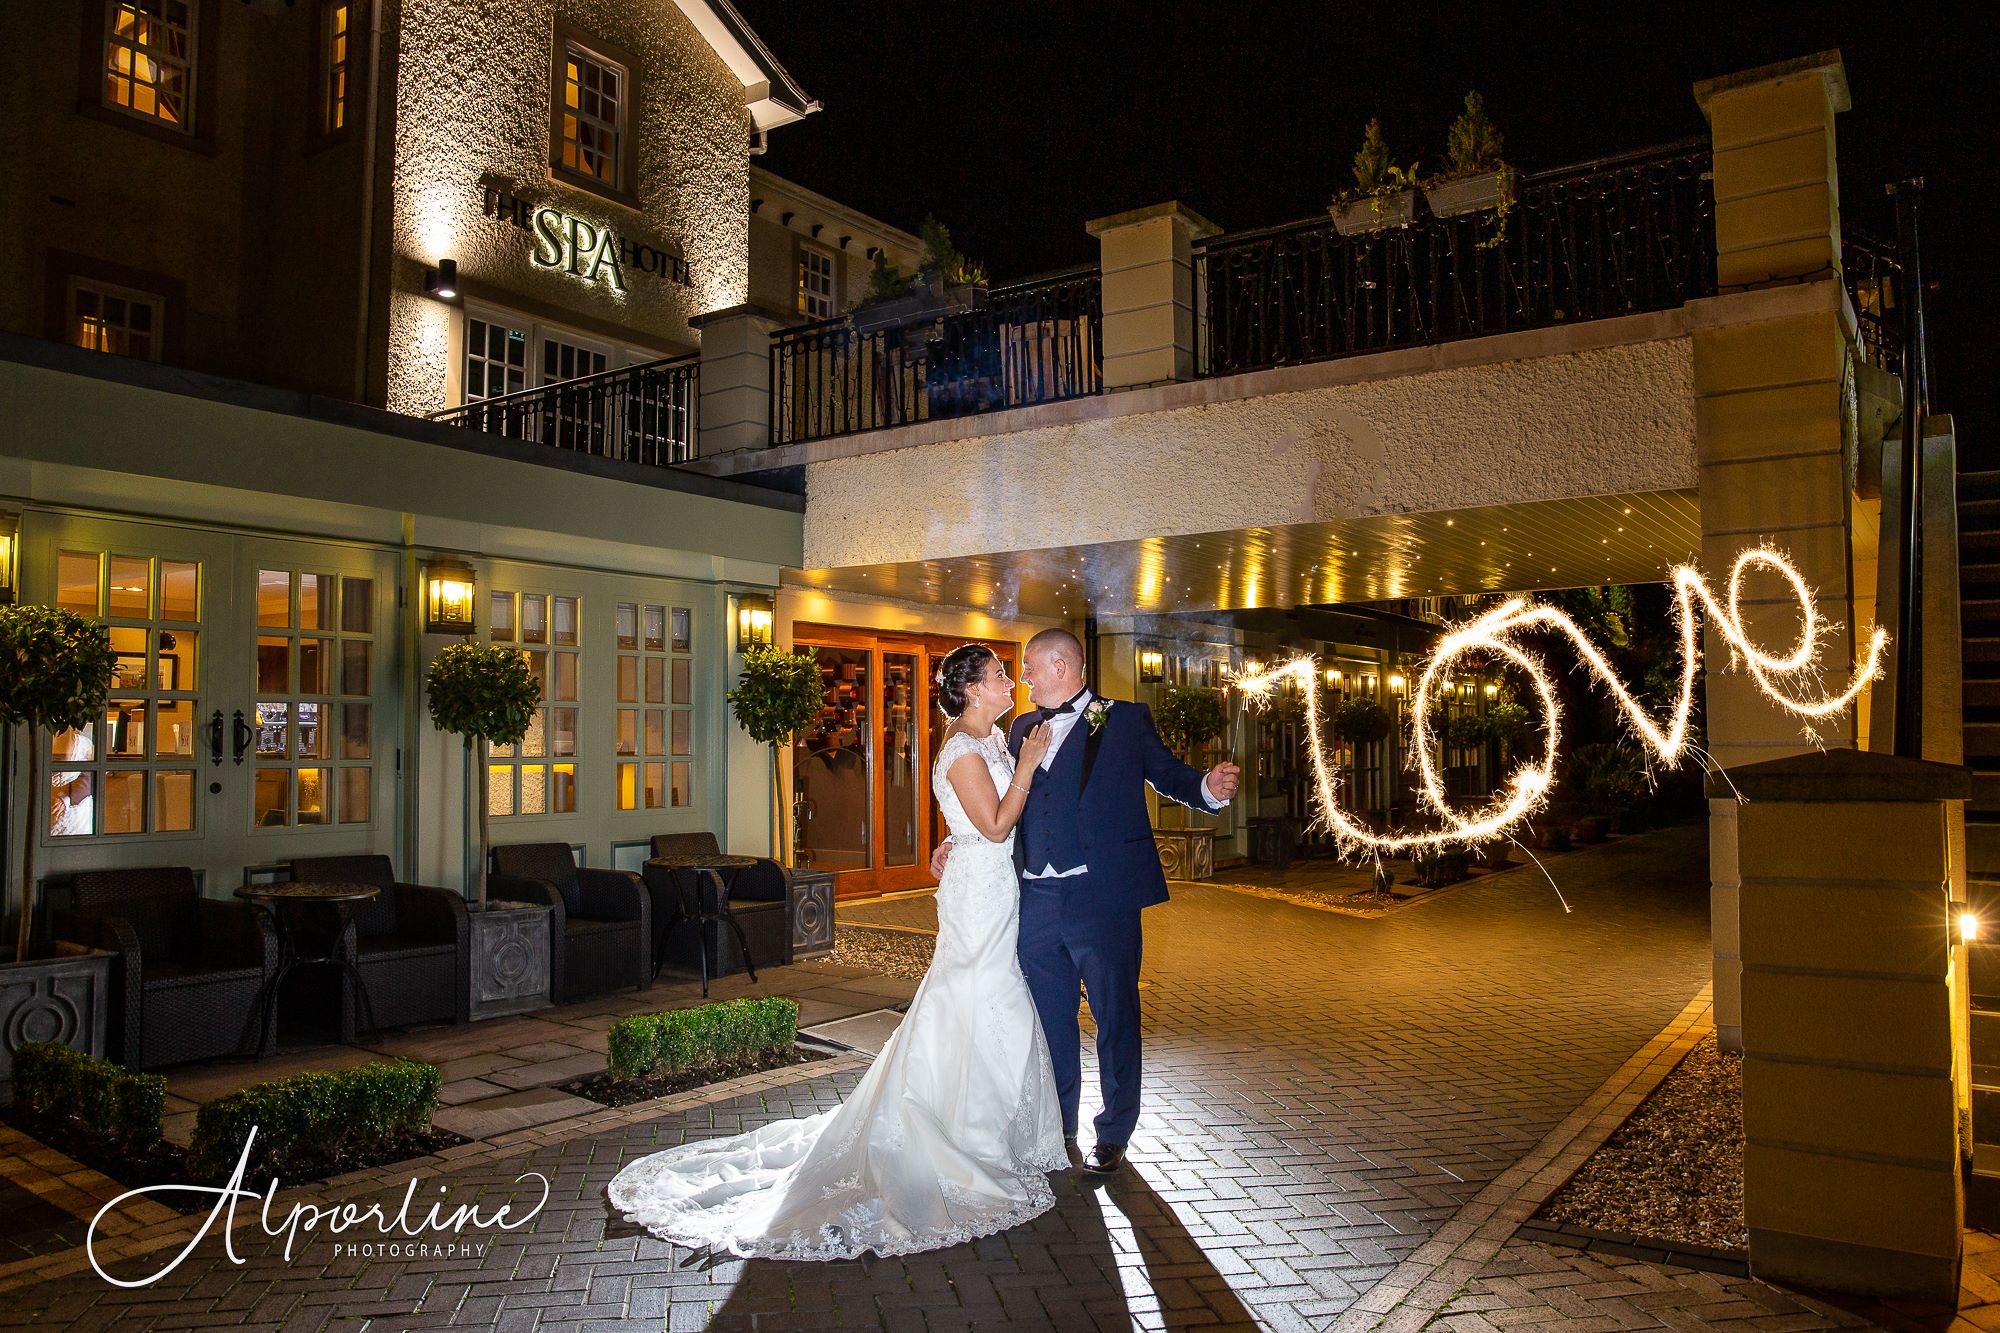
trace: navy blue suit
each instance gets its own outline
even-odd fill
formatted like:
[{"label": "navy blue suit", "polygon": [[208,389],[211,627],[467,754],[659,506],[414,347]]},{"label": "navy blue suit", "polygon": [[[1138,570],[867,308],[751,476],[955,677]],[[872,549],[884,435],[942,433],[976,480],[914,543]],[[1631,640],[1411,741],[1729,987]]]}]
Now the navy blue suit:
[{"label": "navy blue suit", "polygon": [[[1142,908],[1168,900],[1167,887],[1151,831],[1144,786],[1194,809],[1208,811],[1201,773],[1174,756],[1161,740],[1146,705],[1112,700],[1102,726],[1094,735],[1082,718],[1066,736],[1048,771],[1037,775],[1014,838],[1017,870],[1089,868],[1085,875],[1023,881],[1018,956],[1048,1040],[1067,1134],[1077,1132],[1080,1095],[1080,1036],[1077,1017],[1079,983],[1087,997],[1096,1027],[1103,1107],[1094,1124],[1098,1143],[1125,1146],[1137,1122],[1141,1080],[1139,976]],[[1044,718],[1038,710],[1014,721],[1008,745],[1017,758],[1026,733]]]}]

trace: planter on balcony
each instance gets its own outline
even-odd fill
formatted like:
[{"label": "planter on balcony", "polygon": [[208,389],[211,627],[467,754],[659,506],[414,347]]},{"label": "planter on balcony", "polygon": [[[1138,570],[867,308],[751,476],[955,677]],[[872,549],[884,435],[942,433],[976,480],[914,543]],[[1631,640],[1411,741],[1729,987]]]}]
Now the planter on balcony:
[{"label": "planter on balcony", "polygon": [[1411,225],[1416,219],[1417,191],[1410,189],[1366,197],[1332,205],[1330,212],[1337,230],[1345,237]]},{"label": "planter on balcony", "polygon": [[89,1055],[103,1057],[106,1053],[111,953],[58,941],[52,957],[0,964],[0,1086],[0,1100],[10,1100],[14,1054],[27,1042],[57,1042]]},{"label": "planter on balcony", "polygon": [[475,1021],[547,1008],[551,1005],[551,975],[550,906],[518,902],[488,901],[485,910],[470,911],[470,1018]]},{"label": "planter on balcony", "polygon": [[1426,205],[1433,214],[1440,217],[1452,217],[1498,209],[1502,199],[1512,197],[1517,174],[1512,167],[1504,167],[1497,171],[1477,174],[1426,186],[1424,192]]}]

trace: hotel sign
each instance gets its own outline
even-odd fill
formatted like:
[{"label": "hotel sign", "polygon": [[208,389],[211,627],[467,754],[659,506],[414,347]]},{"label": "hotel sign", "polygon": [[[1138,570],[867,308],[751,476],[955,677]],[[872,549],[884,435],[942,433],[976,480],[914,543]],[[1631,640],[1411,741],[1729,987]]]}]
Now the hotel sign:
[{"label": "hotel sign", "polygon": [[538,268],[562,271],[589,283],[603,283],[620,293],[625,292],[627,272],[645,273],[685,287],[692,287],[690,268],[680,253],[619,235],[612,227],[515,194],[505,187],[483,184],[483,214],[509,223],[529,236],[531,262]]}]

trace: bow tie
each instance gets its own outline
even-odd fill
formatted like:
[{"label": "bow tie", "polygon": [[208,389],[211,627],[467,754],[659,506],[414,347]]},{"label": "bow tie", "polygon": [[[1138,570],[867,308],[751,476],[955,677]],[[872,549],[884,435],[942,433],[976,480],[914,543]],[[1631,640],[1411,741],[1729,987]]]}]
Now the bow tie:
[{"label": "bow tie", "polygon": [[1042,709],[1043,720],[1051,720],[1056,716],[1074,713],[1077,699],[1081,697],[1080,693],[1061,705],[1056,707]]}]

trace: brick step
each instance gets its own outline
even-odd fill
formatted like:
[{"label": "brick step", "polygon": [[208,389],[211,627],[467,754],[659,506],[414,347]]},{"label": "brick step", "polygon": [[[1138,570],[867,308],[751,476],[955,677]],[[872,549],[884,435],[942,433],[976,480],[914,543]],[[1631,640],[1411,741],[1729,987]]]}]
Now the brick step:
[{"label": "brick step", "polygon": [[1975,663],[2000,663],[2000,637],[1975,637],[1968,632],[1963,643],[1964,662],[1969,665]]},{"label": "brick step", "polygon": [[1960,548],[1962,564],[1984,564],[2000,556],[2000,531],[1972,527],[1961,509],[1960,520]]},{"label": "brick step", "polygon": [[1968,498],[1964,489],[1964,479],[1961,477],[1958,513],[1961,533],[1969,531],[1989,531],[2000,530],[2000,496]]},{"label": "brick step", "polygon": [[1978,596],[1961,585],[1961,616],[1962,632],[1968,636],[1979,635],[1983,627],[1989,636],[1994,632],[1993,627],[2000,623],[2000,597]]},{"label": "brick step", "polygon": [[1962,705],[1970,718],[1973,709],[1984,708],[2000,709],[2000,678],[1967,680],[1962,684]]},{"label": "brick step", "polygon": [[1983,765],[1976,765],[1968,758],[1967,766],[1973,770],[1973,794],[1967,806],[1968,819],[1976,814],[1991,813],[2000,818],[2000,758],[1983,756]]},{"label": "brick step", "polygon": [[1964,749],[1967,756],[2000,756],[2000,722],[1988,721],[1975,721],[1969,715],[1963,727]]},{"label": "brick step", "polygon": [[2000,499],[2000,471],[1984,470],[1980,471],[1960,471],[1956,477],[1957,491],[1961,503],[1968,499]]}]

